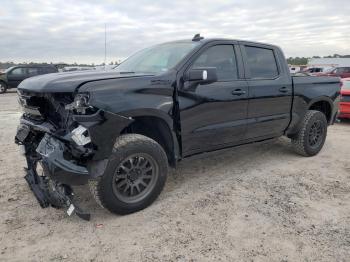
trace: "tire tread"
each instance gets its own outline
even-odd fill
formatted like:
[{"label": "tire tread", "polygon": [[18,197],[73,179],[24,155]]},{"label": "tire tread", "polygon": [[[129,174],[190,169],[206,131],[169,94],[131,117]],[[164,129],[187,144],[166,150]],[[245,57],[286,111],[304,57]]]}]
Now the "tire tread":
[{"label": "tire tread", "polygon": [[322,112],[314,110],[308,110],[301,124],[301,127],[296,136],[291,139],[294,151],[299,154],[303,156],[311,156],[314,154],[310,154],[307,150],[306,146],[305,145],[305,139],[307,139],[307,132],[308,124],[313,117],[318,114],[322,114],[326,120],[325,116]]}]

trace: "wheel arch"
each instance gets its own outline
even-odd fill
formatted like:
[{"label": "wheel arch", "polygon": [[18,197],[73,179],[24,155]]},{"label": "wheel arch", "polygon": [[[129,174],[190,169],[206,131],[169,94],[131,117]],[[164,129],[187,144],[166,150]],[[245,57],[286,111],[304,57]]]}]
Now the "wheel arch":
[{"label": "wheel arch", "polygon": [[333,101],[328,97],[324,96],[325,97],[319,97],[310,101],[308,105],[308,110],[315,110],[324,113],[327,119],[328,124],[330,124],[332,120],[333,105]]},{"label": "wheel arch", "polygon": [[179,145],[173,126],[173,119],[168,115],[163,112],[160,113],[159,111],[150,109],[152,110],[142,110],[143,114],[139,114],[138,110],[133,112],[129,112],[127,116],[132,118],[134,121],[131,123],[121,131],[121,134],[125,134],[134,133],[144,135],[154,140],[159,143],[167,154],[168,160],[170,166],[175,167],[178,159],[180,158]]},{"label": "wheel arch", "polygon": [[0,83],[4,83],[5,84],[5,88],[8,89],[9,89],[9,86],[6,80],[2,79],[0,79]]}]

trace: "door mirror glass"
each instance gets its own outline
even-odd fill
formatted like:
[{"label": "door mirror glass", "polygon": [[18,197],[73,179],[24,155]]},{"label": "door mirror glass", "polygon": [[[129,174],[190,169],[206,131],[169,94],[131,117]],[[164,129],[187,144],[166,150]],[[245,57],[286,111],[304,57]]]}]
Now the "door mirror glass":
[{"label": "door mirror glass", "polygon": [[186,73],[185,78],[186,81],[195,82],[202,84],[207,84],[215,82],[218,80],[217,73],[217,69],[214,67],[205,67],[201,68],[195,68],[191,69]]}]

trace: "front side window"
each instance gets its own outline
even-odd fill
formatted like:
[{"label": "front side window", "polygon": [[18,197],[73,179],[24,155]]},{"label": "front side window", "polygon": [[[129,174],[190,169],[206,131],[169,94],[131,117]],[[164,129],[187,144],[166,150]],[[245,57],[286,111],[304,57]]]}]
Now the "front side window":
[{"label": "front side window", "polygon": [[216,67],[217,71],[218,81],[225,81],[237,79],[238,75],[236,59],[233,45],[217,45],[212,47],[211,47],[204,51],[195,61],[192,66],[193,69],[197,68],[208,67]]},{"label": "front side window", "polygon": [[25,69],[23,68],[17,68],[13,69],[10,73],[12,75],[21,75],[25,74]]},{"label": "front side window", "polygon": [[269,79],[274,78],[279,75],[277,65],[273,50],[264,48],[248,46],[245,46],[245,48],[247,56],[247,63],[250,70],[251,76],[251,78],[262,78]]}]

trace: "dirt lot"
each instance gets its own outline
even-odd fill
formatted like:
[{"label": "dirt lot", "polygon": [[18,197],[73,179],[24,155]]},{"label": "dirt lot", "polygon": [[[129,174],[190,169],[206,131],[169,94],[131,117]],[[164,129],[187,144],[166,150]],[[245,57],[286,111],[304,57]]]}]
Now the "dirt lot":
[{"label": "dirt lot", "polygon": [[16,99],[16,92],[0,95],[0,189],[0,261],[193,261],[349,261],[350,253],[350,123],[343,123],[330,127],[326,145],[318,156],[311,158],[301,157],[293,153],[287,139],[280,139],[270,144],[243,147],[200,159],[194,159],[181,163],[178,169],[170,174],[165,189],[158,200],[150,207],[138,213],[126,216],[115,216],[102,209],[94,201],[85,187],[77,189],[82,195],[82,205],[92,212],[92,221],[85,222],[75,216],[67,217],[63,210],[41,209],[23,179],[24,158],[19,154],[18,147],[12,142],[20,114]]}]

